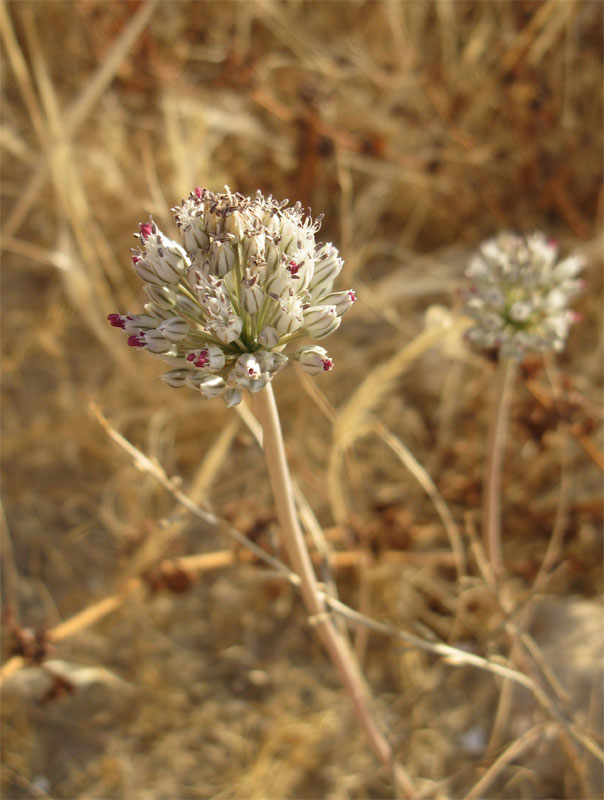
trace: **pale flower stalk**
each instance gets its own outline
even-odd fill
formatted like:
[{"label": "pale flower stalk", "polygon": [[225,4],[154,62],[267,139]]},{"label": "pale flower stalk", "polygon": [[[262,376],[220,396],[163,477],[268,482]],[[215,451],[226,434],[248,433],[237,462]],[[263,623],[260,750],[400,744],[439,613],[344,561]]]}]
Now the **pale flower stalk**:
[{"label": "pale flower stalk", "polygon": [[568,307],[569,301],[583,288],[583,281],[577,277],[585,266],[581,256],[573,255],[557,262],[558,245],[542,233],[534,233],[525,237],[506,232],[482,244],[466,271],[471,285],[462,292],[465,302],[464,312],[476,322],[466,333],[467,340],[480,347],[498,350],[499,358],[494,385],[493,413],[487,446],[487,464],[483,489],[483,539],[494,574],[499,577],[504,571],[501,530],[501,478],[513,383],[518,362],[529,351],[564,350],[571,324],[579,320],[579,315]]}]

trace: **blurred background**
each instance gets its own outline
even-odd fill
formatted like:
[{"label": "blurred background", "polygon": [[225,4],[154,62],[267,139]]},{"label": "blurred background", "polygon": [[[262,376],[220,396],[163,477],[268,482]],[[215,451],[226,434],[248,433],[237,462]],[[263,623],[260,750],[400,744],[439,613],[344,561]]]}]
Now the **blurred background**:
[{"label": "blurred background", "polygon": [[[132,235],[149,215],[174,236],[170,210],[197,185],[297,200],[325,217],[319,238],[335,243],[346,261],[340,288],[354,286],[360,299],[327,345],[336,365],[333,373],[310,380],[288,367],[275,383],[292,471],[336,554],[334,573],[342,599],[366,614],[480,654],[506,658],[544,684],[557,705],[586,731],[601,731],[602,458],[601,453],[602,267],[602,2],[495,0],[157,2],[77,0],[25,1],[0,4],[2,43],[2,384],[3,660],[52,661],[17,670],[3,686],[2,773],[4,798],[393,798],[390,777],[375,763],[294,591],[266,568],[250,560],[214,528],[195,519],[110,439],[89,409],[94,402],[120,433],[158,463],[194,498],[275,555],[281,555],[261,450],[237,412],[159,382],[159,363],[130,348],[105,320],[107,313],[142,310],[143,291],[130,265]],[[513,741],[524,743],[489,774],[481,796],[515,798],[600,797],[601,765],[531,701],[489,674],[449,663],[359,629],[353,639],[395,751],[429,797],[465,797]],[[544,232],[586,257],[586,290],[574,307],[582,314],[563,355],[527,358],[516,382],[504,476],[503,527],[511,616],[529,632],[542,668],[514,648],[502,609],[485,588],[474,547],[495,358],[467,349],[455,326],[467,257],[483,239],[506,229]],[[463,542],[464,565],[453,556],[450,536],[408,462],[370,427],[379,420],[438,487]],[[107,615],[53,644],[47,632],[63,620],[121,590],[138,575],[139,587]],[[360,383],[386,361],[393,364],[389,382],[355,404],[349,401]],[[186,571],[175,558],[223,552],[232,565]],[[436,345],[409,353],[428,326],[442,331]],[[552,555],[545,581],[534,587],[546,551]]]}]

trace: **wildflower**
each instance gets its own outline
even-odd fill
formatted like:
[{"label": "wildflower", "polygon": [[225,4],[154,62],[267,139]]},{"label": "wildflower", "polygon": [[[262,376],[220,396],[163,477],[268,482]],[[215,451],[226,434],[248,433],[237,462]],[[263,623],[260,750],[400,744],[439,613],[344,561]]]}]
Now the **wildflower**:
[{"label": "wildflower", "polygon": [[465,311],[477,323],[466,332],[467,339],[479,346],[489,348],[498,347],[503,356],[520,358],[529,350],[551,349],[559,351],[564,348],[571,324],[578,319],[578,315],[567,308],[569,300],[579,292],[584,282],[576,277],[585,266],[581,256],[573,255],[557,263],[558,245],[540,232],[525,237],[506,232],[482,244],[478,253],[472,260],[465,274],[473,284],[462,292],[465,302]]},{"label": "wildflower", "polygon": [[[290,207],[258,192],[252,199],[226,189],[222,194],[196,188],[173,212],[181,234],[181,243],[168,239],[152,220],[139,226],[138,247],[132,251],[133,268],[143,281],[148,300],[142,314],[109,314],[109,324],[126,332],[128,346],[147,350],[171,366],[161,378],[171,386],[197,388],[205,398],[222,395],[228,407],[240,403],[243,391],[259,392],[289,360],[283,351],[290,343],[306,336],[318,341],[338,328],[342,316],[357,298],[352,290],[333,292],[333,283],[344,265],[335,246],[314,241],[321,219],[313,221],[298,203]],[[298,350],[294,356],[311,375],[334,367],[325,350],[316,345]]]},{"label": "wildflower", "polygon": [[323,371],[330,371],[333,367],[333,362],[328,356],[324,348],[317,346],[308,346],[301,349],[294,354],[294,358],[298,360],[303,370],[312,375],[318,374]]}]

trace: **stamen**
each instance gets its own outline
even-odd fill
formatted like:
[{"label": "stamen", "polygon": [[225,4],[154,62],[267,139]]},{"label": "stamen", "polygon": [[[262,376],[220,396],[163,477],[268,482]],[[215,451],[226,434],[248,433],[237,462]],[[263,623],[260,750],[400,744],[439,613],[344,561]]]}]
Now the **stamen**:
[{"label": "stamen", "polygon": [[125,322],[124,318],[120,315],[116,313],[112,313],[107,316],[107,319],[110,323],[112,327],[124,329],[125,327]]}]

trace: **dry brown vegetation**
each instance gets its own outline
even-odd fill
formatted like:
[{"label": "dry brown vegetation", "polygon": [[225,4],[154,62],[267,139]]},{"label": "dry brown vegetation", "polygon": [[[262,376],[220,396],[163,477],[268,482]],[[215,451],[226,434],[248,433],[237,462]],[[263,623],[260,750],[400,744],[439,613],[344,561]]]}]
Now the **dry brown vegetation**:
[{"label": "dry brown vegetation", "polygon": [[[141,308],[140,283],[128,266],[132,231],[150,214],[170,231],[170,209],[197,184],[298,199],[324,215],[323,239],[335,241],[347,262],[344,281],[361,297],[329,344],[335,372],[311,381],[290,367],[275,381],[293,474],[323,529],[340,598],[361,613],[434,644],[446,643],[520,671],[545,692],[546,704],[501,677],[365,628],[350,626],[355,645],[395,750],[424,797],[595,798],[602,793],[601,664],[602,517],[601,440],[602,3],[554,1],[284,2],[39,2],[1,5],[3,75],[2,136],[3,474],[3,663],[3,794],[4,798],[392,798],[391,778],[375,762],[291,584],[213,524],[191,514],[134,456],[117,447],[89,407],[93,401],[117,430],[173,478],[172,487],[252,539],[263,551],[282,558],[261,451],[244,419],[221,403],[161,384],[157,362],[129,349],[105,320],[106,313]],[[477,534],[493,360],[467,349],[460,337],[455,294],[469,253],[483,238],[504,229],[544,230],[587,257],[586,291],[575,307],[583,314],[564,355],[526,360],[515,387],[503,485],[503,532],[507,578],[498,595],[490,589]],[[453,517],[443,520],[420,482],[428,474]]]}]

